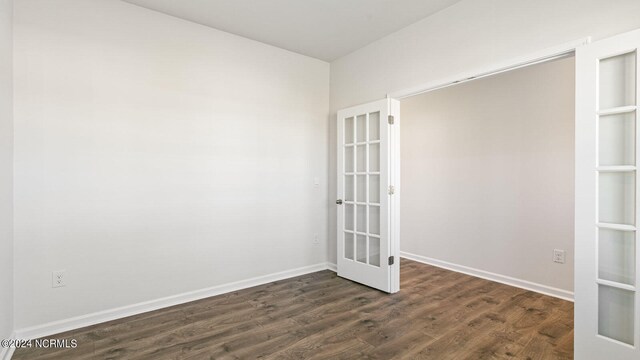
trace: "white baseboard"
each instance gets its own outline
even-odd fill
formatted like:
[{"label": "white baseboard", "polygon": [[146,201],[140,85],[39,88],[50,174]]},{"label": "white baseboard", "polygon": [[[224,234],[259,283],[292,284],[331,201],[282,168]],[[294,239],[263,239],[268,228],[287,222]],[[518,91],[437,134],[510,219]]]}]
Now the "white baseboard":
[{"label": "white baseboard", "polygon": [[337,273],[337,264],[333,263],[327,263],[327,269]]},{"label": "white baseboard", "polygon": [[3,348],[0,352],[0,360],[11,360],[12,357],[14,352],[15,352],[15,348],[13,347],[9,348]]},{"label": "white baseboard", "polygon": [[[0,360],[10,360],[12,357],[15,350],[15,349],[16,348],[13,347],[9,348],[0,348]],[[8,338],[11,339],[15,339],[17,338],[15,332]]]},{"label": "white baseboard", "polygon": [[[324,270],[338,271],[335,263],[320,263],[313,265],[289,270],[226,284],[131,305],[67,319],[36,326],[17,330],[13,333],[12,338],[31,339],[48,336],[72,330],[122,318],[202,299],[293,277]],[[485,279],[563,299],[573,301],[573,292],[485,271],[430,258],[401,251],[401,257],[427,264]],[[0,349],[0,360],[10,360],[15,349]]]},{"label": "white baseboard", "polygon": [[[213,287],[180,294],[126,306],[44,324],[27,328],[20,329],[15,331],[15,337],[22,339],[35,339],[89,326],[126,317],[198,300],[285,279],[323,270],[331,269],[331,265],[326,262],[313,265],[289,270]],[[0,357],[3,360],[7,360],[11,357],[6,359]]]},{"label": "white baseboard", "polygon": [[574,293],[569,291],[548,286],[511,277],[456,264],[406,252],[400,252],[401,257],[434,266],[454,271],[496,282],[532,291],[555,297],[569,301],[574,301]]}]

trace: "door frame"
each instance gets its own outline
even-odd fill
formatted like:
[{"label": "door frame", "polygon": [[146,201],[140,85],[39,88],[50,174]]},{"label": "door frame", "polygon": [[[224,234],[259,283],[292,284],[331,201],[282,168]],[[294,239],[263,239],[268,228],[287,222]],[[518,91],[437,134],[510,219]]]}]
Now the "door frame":
[{"label": "door frame", "polygon": [[[410,97],[434,91],[466,82],[502,73],[575,55],[577,48],[591,43],[591,37],[586,37],[531,53],[527,55],[496,63],[491,66],[478,68],[474,70],[451,76],[416,86],[392,92],[387,94],[388,99],[398,100],[396,109],[390,110],[400,118],[400,100]],[[390,203],[392,217],[390,221],[391,235],[391,252],[399,261],[400,253],[400,196],[392,197]],[[400,133],[398,126],[394,134],[390,134],[392,142],[391,147],[397,150],[389,155],[393,169],[389,169],[397,178],[392,180],[399,193],[400,185]],[[399,279],[399,275],[392,274],[392,279]],[[399,290],[399,284],[394,287],[392,282],[392,289]],[[399,272],[399,267],[391,270]],[[574,299],[561,298],[572,301]]]},{"label": "door frame", "polygon": [[387,98],[399,100],[413,96],[433,91],[451,86],[521,68],[554,60],[574,55],[577,48],[591,43],[591,37],[586,37],[548,48],[519,57],[496,63],[489,66],[477,68],[469,71],[440,79],[409,88],[398,90],[387,94]]},{"label": "door frame", "polygon": [[400,214],[401,188],[401,174],[400,137],[401,125],[400,106],[400,101],[392,101],[397,99],[392,99],[389,103],[389,112],[394,118],[394,124],[390,125],[389,136],[389,161],[390,183],[394,188],[394,194],[390,196],[389,203],[390,218],[389,221],[389,238],[390,255],[394,257],[395,261],[390,270],[390,280],[391,294],[400,291]]}]

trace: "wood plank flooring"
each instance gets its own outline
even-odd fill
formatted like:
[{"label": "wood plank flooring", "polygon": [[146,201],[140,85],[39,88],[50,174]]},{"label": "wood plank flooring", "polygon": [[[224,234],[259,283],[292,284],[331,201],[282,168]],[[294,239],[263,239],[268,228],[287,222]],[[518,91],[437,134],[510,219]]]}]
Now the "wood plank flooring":
[{"label": "wood plank flooring", "polygon": [[59,339],[77,339],[78,347],[74,349],[18,349],[12,359],[274,359],[573,359],[573,303],[408,260],[401,259],[401,293],[389,295],[338,277],[332,271],[323,271],[89,327],[49,337]]}]

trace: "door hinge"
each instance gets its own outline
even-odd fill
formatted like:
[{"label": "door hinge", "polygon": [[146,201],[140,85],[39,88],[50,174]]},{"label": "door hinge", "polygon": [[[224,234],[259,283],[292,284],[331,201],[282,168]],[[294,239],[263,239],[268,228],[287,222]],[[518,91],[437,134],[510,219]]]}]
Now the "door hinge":
[{"label": "door hinge", "polygon": [[394,256],[390,256],[388,260],[388,263],[390,266],[394,264]]},{"label": "door hinge", "polygon": [[388,115],[388,123],[389,125],[393,125],[394,123],[394,116],[392,115]]},{"label": "door hinge", "polygon": [[394,195],[395,193],[395,187],[392,185],[390,185],[388,190],[388,194],[390,195]]}]

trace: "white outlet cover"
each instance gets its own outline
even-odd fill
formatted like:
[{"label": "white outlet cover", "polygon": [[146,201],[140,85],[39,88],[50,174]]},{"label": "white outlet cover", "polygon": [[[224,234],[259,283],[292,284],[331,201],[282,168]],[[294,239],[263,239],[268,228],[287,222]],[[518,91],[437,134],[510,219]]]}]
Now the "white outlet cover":
[{"label": "white outlet cover", "polygon": [[553,261],[557,263],[564,264],[565,262],[566,251],[558,249],[554,249],[553,257]]}]

